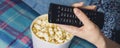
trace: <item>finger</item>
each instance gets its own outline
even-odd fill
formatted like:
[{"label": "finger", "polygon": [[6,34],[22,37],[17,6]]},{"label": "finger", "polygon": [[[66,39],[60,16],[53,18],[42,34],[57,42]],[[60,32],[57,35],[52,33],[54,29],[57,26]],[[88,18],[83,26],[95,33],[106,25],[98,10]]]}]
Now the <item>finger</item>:
[{"label": "finger", "polygon": [[79,2],[81,3],[76,3],[71,6],[75,7],[79,7],[83,6],[84,2]]},{"label": "finger", "polygon": [[83,6],[84,2],[78,2],[80,3],[76,3],[71,6],[75,7],[84,8],[90,10],[95,10],[96,8],[96,6],[94,5],[87,6]]},{"label": "finger", "polygon": [[75,14],[84,25],[90,25],[88,24],[92,23],[88,17],[80,10],[78,8],[74,8],[74,12]]},{"label": "finger", "polygon": [[80,8],[82,8],[90,10],[96,10],[96,6],[94,5],[90,5],[92,6],[84,6]]},{"label": "finger", "polygon": [[77,27],[66,25],[57,24],[57,26],[58,26],[63,29],[69,32],[70,33],[75,34],[79,32],[80,32],[78,27]]}]

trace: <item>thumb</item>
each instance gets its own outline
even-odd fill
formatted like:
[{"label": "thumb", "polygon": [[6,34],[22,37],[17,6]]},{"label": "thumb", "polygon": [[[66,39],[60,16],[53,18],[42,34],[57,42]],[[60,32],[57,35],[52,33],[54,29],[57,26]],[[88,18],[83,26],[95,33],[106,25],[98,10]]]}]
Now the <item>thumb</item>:
[{"label": "thumb", "polygon": [[63,29],[69,32],[70,33],[74,34],[74,35],[78,33],[79,32],[80,32],[79,28],[77,27],[66,25],[58,24],[56,25]]}]

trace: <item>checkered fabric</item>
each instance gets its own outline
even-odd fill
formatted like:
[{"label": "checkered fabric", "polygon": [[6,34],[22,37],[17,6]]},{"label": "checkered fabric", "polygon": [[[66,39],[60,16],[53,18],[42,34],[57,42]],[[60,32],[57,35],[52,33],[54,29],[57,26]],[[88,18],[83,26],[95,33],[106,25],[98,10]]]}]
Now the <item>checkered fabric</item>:
[{"label": "checkered fabric", "polygon": [[33,10],[28,6],[20,0],[0,0],[0,48],[33,48],[32,44],[31,35],[29,29],[31,23],[36,16],[39,16],[39,14]]}]

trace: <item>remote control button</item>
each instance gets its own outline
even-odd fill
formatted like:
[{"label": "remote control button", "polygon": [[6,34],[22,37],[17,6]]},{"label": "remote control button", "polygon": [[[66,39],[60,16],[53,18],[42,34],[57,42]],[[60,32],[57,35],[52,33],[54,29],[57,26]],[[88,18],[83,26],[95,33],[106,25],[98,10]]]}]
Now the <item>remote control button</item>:
[{"label": "remote control button", "polygon": [[69,17],[69,14],[67,14],[67,17]]},{"label": "remote control button", "polygon": [[58,6],[58,9],[60,9],[60,6]]},{"label": "remote control button", "polygon": [[59,14],[62,16],[63,16],[63,13]]},{"label": "remote control button", "polygon": [[69,8],[67,8],[67,12],[69,12]]},{"label": "remote control button", "polygon": [[66,13],[64,13],[64,17],[66,17]]},{"label": "remote control button", "polygon": [[68,19],[66,19],[67,24],[68,23]]},{"label": "remote control button", "polygon": [[71,13],[70,18],[73,18],[72,14]]},{"label": "remote control button", "polygon": [[64,10],[62,6],[61,9],[62,12]]},{"label": "remote control button", "polygon": [[73,16],[72,14],[73,18],[75,18],[74,14]]},{"label": "remote control button", "polygon": [[49,21],[50,22],[52,22],[51,18]]},{"label": "remote control button", "polygon": [[63,18],[60,18],[60,22],[64,21],[63,20]]},{"label": "remote control button", "polygon": [[79,25],[82,25],[82,22],[79,22]]},{"label": "remote control button", "polygon": [[76,19],[75,21],[74,21],[76,25],[77,23]]},{"label": "remote control button", "polygon": [[75,24],[75,20],[72,20],[72,24],[74,25]]},{"label": "remote control button", "polygon": [[59,17],[60,17],[60,15],[56,16]]},{"label": "remote control button", "polygon": [[61,20],[59,18],[55,21],[59,22]]},{"label": "remote control button", "polygon": [[67,11],[67,8],[64,8],[64,11]]},{"label": "remote control button", "polygon": [[72,12],[72,8],[70,8],[70,12]]},{"label": "remote control button", "polygon": [[71,19],[69,19],[69,23],[71,23]]}]

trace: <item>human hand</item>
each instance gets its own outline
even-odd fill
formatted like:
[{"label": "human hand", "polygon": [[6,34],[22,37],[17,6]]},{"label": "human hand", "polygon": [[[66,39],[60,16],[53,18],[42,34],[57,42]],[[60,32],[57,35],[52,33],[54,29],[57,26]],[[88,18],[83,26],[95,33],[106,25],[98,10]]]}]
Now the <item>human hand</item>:
[{"label": "human hand", "polygon": [[[77,8],[75,8],[73,9],[75,14],[78,18],[81,22],[82,20],[83,26],[81,27],[77,27],[73,26],[65,25],[58,24],[58,26],[73,34],[74,35],[75,35],[88,41],[92,43],[98,47],[99,48],[104,48],[105,42],[104,43],[104,38],[98,26],[91,21],[82,11]],[[94,5],[90,6],[83,6],[83,2],[79,2],[81,3],[77,3],[73,4],[74,7],[78,7],[87,9],[91,10],[95,10],[95,6]],[[101,43],[102,43],[102,44],[101,45]]]}]

